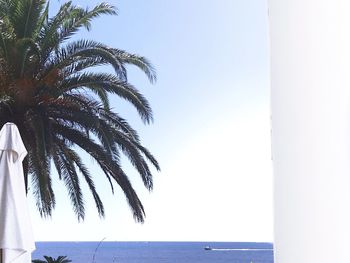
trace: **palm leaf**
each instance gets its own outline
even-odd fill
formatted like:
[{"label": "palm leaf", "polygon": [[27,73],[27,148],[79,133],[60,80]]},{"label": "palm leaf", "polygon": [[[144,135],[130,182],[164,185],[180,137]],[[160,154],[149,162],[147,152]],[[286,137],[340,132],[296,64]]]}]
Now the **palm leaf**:
[{"label": "palm leaf", "polygon": [[70,91],[83,88],[86,88],[98,94],[98,90],[105,90],[108,92],[113,93],[126,100],[130,102],[137,110],[142,120],[146,123],[153,121],[152,110],[147,100],[138,90],[128,83],[121,81],[117,78],[111,74],[95,73],[83,73],[63,80],[61,84],[58,88],[64,92]]},{"label": "palm leaf", "polygon": [[64,137],[84,150],[94,158],[100,166],[107,176],[111,177],[116,181],[123,191],[133,212],[135,220],[143,223],[145,214],[143,206],[131,184],[126,175],[121,168],[117,160],[111,158],[111,156],[99,145],[95,143],[84,134],[80,131],[61,125],[55,125],[55,129],[57,133]]},{"label": "palm leaf", "polygon": [[[39,213],[44,217],[51,216],[56,202],[52,185],[51,162],[58,172],[58,176],[68,189],[68,196],[78,220],[83,220],[85,216],[85,206],[81,184],[85,181],[94,199],[98,214],[103,217],[105,213],[102,201],[99,196],[89,169],[82,161],[76,149],[82,149],[91,156],[110,184],[113,193],[115,184],[119,186],[124,193],[136,220],[143,223],[145,215],[144,208],[120,163],[120,157],[126,156],[139,174],[146,188],[151,191],[153,184],[153,178],[150,165],[159,170],[159,164],[153,156],[142,144],[138,134],[125,118],[114,112],[115,105],[111,105],[110,95],[114,95],[129,102],[137,111],[144,123],[150,123],[153,119],[151,106],[143,94],[129,83],[127,73],[128,65],[134,65],[144,72],[152,84],[156,79],[155,69],[146,58],[91,40],[70,40],[82,28],[90,29],[94,19],[102,15],[115,15],[117,12],[115,7],[106,3],[99,4],[90,10],[74,5],[72,1],[64,2],[55,15],[49,17],[49,2],[45,0],[0,0],[0,125],[8,121],[14,122],[18,127],[28,152],[27,157],[24,161],[24,175],[28,191],[28,179],[31,179],[30,193],[34,195]],[[102,65],[108,65],[114,69],[113,74],[97,73],[93,68]],[[68,262],[64,257],[60,258],[44,257],[49,262]]]},{"label": "palm leaf", "polygon": [[60,175],[64,182],[68,190],[71,201],[74,208],[74,211],[79,221],[84,220],[85,214],[84,202],[81,189],[80,187],[79,178],[74,165],[74,161],[71,159],[75,157],[74,156],[73,151],[68,148],[61,144],[57,146],[54,161],[56,169],[60,171]]}]

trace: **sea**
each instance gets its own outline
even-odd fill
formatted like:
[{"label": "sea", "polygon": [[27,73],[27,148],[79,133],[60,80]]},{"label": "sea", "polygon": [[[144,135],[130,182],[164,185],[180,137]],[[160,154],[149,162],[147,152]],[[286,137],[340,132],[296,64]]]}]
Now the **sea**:
[{"label": "sea", "polygon": [[36,242],[37,249],[32,253],[32,259],[43,259],[44,254],[45,255],[55,258],[59,256],[66,256],[74,263],[273,263],[273,246],[271,243],[233,242],[108,242],[103,241],[99,242]]}]

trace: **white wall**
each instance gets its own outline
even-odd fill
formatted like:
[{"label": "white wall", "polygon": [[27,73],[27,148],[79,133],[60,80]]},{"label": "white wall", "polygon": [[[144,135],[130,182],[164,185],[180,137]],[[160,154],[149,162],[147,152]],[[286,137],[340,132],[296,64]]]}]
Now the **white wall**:
[{"label": "white wall", "polygon": [[272,140],[274,177],[275,241],[275,263],[335,263],[350,262],[350,0],[269,0],[270,31],[271,37],[271,58]]}]

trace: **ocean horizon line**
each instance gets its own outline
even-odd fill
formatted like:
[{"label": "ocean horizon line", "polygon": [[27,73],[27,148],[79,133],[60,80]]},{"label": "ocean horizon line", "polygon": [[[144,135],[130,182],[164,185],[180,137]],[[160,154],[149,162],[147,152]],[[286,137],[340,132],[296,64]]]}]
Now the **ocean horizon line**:
[{"label": "ocean horizon line", "polygon": [[199,241],[193,240],[195,241],[190,241],[184,240],[186,241],[182,241],[174,240],[176,241],[168,240],[153,240],[149,241],[143,240],[37,240],[36,243],[45,243],[49,242],[56,243],[67,243],[88,242],[92,242],[97,243],[99,242],[104,243],[111,242],[132,243],[250,243],[269,244],[273,244],[273,242],[267,241],[209,241],[211,240],[205,241]]}]

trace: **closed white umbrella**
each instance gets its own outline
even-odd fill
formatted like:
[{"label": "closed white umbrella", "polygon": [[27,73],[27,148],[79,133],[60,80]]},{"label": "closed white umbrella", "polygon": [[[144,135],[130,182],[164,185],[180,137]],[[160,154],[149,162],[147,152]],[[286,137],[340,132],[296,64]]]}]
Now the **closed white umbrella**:
[{"label": "closed white umbrella", "polygon": [[12,123],[6,123],[2,128],[0,132],[0,248],[2,252],[2,263],[16,262],[31,262],[31,253],[35,248],[35,246],[26,195],[22,162],[27,153],[19,132],[17,126]]}]

